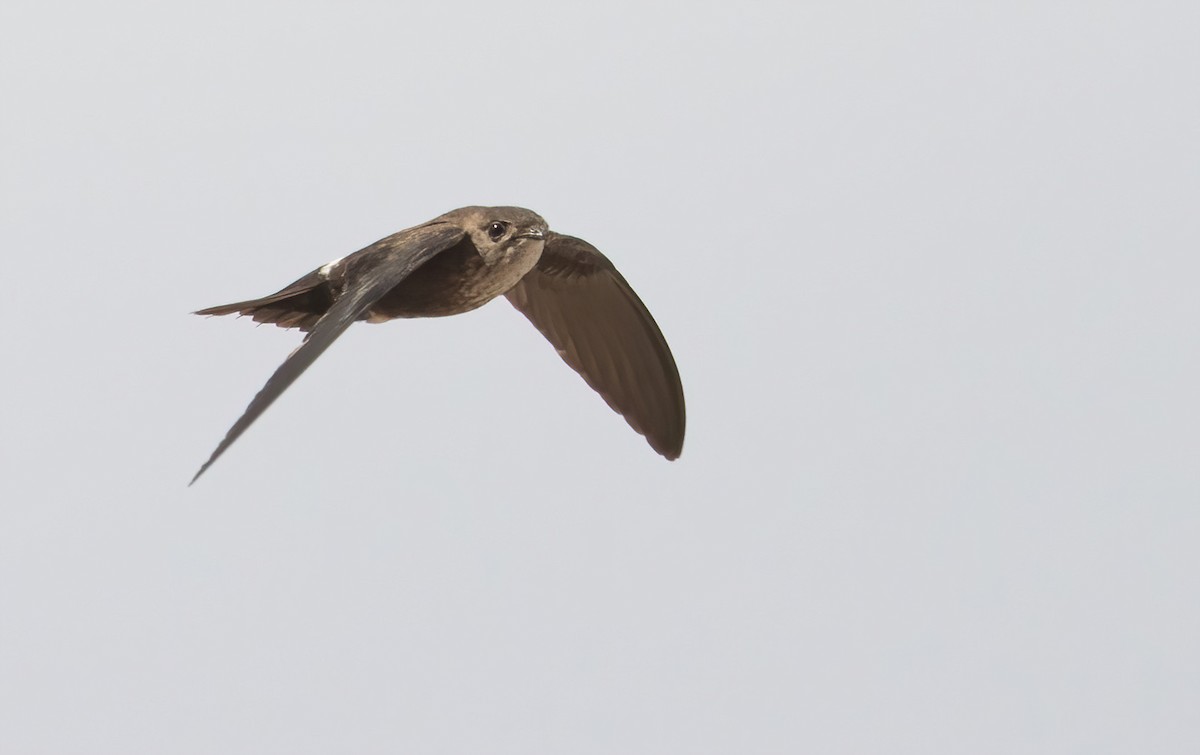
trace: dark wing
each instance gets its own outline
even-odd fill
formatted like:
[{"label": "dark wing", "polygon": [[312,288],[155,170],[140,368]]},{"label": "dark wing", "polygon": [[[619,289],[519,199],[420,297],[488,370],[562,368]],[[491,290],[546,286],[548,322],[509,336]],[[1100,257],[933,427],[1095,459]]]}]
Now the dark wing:
[{"label": "dark wing", "polygon": [[346,285],[343,293],[317,322],[304,341],[275,372],[251,402],[189,484],[194,483],[233,443],[362,313],[424,263],[439,253],[457,244],[465,234],[461,228],[449,223],[423,226],[398,233],[381,240],[347,258]]},{"label": "dark wing", "polygon": [[681,454],[685,431],[685,406],[680,378],[671,351],[655,321],[634,291],[606,257],[584,240],[550,232],[538,265],[505,295],[555,347],[562,358],[638,432],[644,435],[654,450],[670,460]]}]

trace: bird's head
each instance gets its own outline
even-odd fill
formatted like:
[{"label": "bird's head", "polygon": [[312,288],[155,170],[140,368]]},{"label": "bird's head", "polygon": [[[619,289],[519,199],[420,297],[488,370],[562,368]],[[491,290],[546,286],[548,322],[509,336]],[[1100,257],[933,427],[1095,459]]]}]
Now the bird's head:
[{"label": "bird's head", "polygon": [[539,256],[548,228],[547,223],[541,216],[527,209],[516,207],[469,207],[457,210],[447,215],[459,215],[451,222],[456,222],[465,230],[481,256],[491,264],[517,256]]}]

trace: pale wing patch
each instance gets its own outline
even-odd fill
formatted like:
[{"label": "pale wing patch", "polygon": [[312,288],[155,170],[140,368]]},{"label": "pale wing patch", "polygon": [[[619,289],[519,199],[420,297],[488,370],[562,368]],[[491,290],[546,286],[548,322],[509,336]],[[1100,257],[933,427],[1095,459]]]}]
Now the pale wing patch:
[{"label": "pale wing patch", "polygon": [[329,279],[329,275],[333,268],[344,260],[346,256],[343,256],[328,263],[320,267],[317,272],[319,276],[325,279]]}]

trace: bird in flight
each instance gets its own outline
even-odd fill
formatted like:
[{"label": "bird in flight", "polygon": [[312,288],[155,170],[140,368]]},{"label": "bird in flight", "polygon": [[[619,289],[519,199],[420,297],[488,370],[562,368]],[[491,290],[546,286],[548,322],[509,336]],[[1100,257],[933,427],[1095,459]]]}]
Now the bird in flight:
[{"label": "bird in flight", "polygon": [[562,358],[660,454],[671,461],[681,454],[685,429],[685,405],[679,374],[667,342],[644,304],[609,260],[588,242],[551,231],[542,217],[524,208],[472,206],[454,210],[426,223],[390,235],[361,250],[327,264],[266,297],[198,310],[197,315],[249,315],[256,321],[304,331],[305,339],[273,374],[189,483],[194,483],[274,401],[354,322],[362,320],[375,323],[397,318],[436,317],[465,313],[503,294],[551,343]]}]

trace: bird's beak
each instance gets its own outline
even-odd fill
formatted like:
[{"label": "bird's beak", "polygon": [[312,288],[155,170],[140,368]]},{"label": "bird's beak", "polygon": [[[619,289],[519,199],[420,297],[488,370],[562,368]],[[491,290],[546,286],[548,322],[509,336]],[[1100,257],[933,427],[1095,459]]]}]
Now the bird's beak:
[{"label": "bird's beak", "polygon": [[541,230],[537,229],[533,229],[517,235],[517,238],[528,238],[540,240],[545,239],[545,233]]}]

